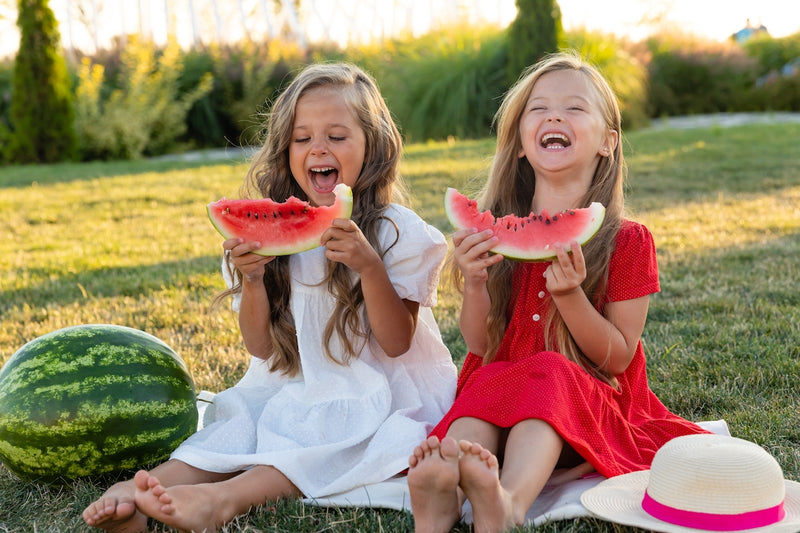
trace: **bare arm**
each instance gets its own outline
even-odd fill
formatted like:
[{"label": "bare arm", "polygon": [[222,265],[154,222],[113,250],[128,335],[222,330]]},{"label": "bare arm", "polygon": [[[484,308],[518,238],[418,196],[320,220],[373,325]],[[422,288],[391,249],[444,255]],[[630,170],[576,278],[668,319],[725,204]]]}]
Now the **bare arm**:
[{"label": "bare arm", "polygon": [[472,229],[458,231],[453,235],[454,251],[455,260],[464,277],[464,292],[459,324],[462,335],[470,352],[479,355],[485,355],[488,341],[486,327],[491,304],[491,299],[486,286],[488,278],[488,268],[492,265],[502,261],[503,257],[499,255],[489,255],[489,251],[497,242],[491,231],[477,233]]},{"label": "bare arm", "polygon": [[264,265],[274,259],[274,257],[264,257],[250,252],[260,247],[260,243],[243,243],[238,239],[231,239],[223,242],[223,247],[230,252],[232,262],[242,273],[242,289],[239,313],[239,325],[243,341],[247,350],[251,355],[263,359],[268,358],[272,352],[272,345],[269,333],[269,323],[270,307],[263,280],[264,270]]},{"label": "bare arm", "polygon": [[355,223],[350,220],[336,219],[333,224],[322,236],[322,244],[327,248],[326,257],[333,261],[341,262],[360,275],[366,311],[372,333],[379,344],[389,357],[398,357],[409,350],[415,330],[419,303],[401,299],[392,284],[382,260],[366,239]]},{"label": "bare arm", "polygon": [[605,306],[605,316],[597,311],[581,289],[580,284],[586,276],[585,265],[581,249],[576,243],[572,243],[573,254],[567,254],[563,249],[559,249],[557,258],[546,272],[548,290],[574,340],[583,353],[601,369],[613,375],[621,373],[626,369],[632,360],[644,327],[649,303],[649,296],[618,302],[611,302]]}]

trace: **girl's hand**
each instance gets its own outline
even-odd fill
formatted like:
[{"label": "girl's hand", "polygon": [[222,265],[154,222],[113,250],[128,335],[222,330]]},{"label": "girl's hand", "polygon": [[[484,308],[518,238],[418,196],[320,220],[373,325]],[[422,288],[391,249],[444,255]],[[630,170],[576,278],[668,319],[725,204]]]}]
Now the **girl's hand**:
[{"label": "girl's hand", "polygon": [[567,248],[563,246],[556,247],[556,257],[547,269],[544,274],[546,278],[546,287],[550,294],[556,296],[566,295],[576,290],[580,290],[580,286],[586,277],[586,271],[585,260],[580,245],[574,241],[569,246],[571,253],[567,253]]},{"label": "girl's hand", "polygon": [[243,242],[241,238],[224,240],[223,247],[229,255],[233,264],[242,274],[244,280],[250,282],[263,280],[263,276],[265,271],[264,265],[272,261],[275,256],[262,256],[251,252],[260,248],[261,244],[257,242]]},{"label": "girl's hand", "polygon": [[463,229],[453,234],[454,258],[464,278],[465,288],[471,286],[475,287],[485,285],[488,279],[488,268],[502,261],[504,257],[499,254],[489,254],[490,249],[496,245],[498,240],[490,229],[479,232],[474,229]]},{"label": "girl's hand", "polygon": [[323,233],[320,244],[326,247],[326,256],[329,260],[342,263],[357,273],[362,274],[366,270],[377,265],[383,266],[382,260],[363,234],[359,227],[351,219],[335,219],[330,227]]}]

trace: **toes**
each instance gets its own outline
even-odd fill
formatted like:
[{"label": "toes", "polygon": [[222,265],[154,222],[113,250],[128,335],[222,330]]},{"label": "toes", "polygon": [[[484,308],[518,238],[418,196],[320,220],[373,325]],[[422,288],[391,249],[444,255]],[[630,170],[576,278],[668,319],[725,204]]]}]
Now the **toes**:
[{"label": "toes", "polygon": [[457,459],[459,455],[459,446],[457,442],[451,437],[445,437],[442,441],[440,447],[440,455],[445,459]]},{"label": "toes", "polygon": [[426,440],[422,442],[420,446],[425,450],[426,455],[432,455],[435,451],[439,449],[440,443],[438,437],[434,436],[429,436]]},{"label": "toes", "polygon": [[134,478],[134,482],[137,489],[144,491],[148,490],[148,484],[150,476],[148,472],[144,470],[140,470],[136,472]]},{"label": "toes", "polygon": [[466,454],[476,455],[479,454],[482,447],[478,443],[474,443],[470,441],[464,440],[459,440],[458,444],[462,452]]},{"label": "toes", "polygon": [[153,489],[157,489],[160,485],[160,483],[158,479],[154,476],[148,476],[147,485],[148,488],[152,490]]}]

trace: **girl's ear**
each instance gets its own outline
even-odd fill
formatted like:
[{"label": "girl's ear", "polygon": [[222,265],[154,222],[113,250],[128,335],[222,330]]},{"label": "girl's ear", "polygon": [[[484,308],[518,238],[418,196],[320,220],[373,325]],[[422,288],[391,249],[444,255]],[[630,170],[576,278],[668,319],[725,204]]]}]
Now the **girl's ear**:
[{"label": "girl's ear", "polygon": [[600,154],[604,157],[608,157],[616,148],[619,141],[619,136],[617,131],[610,128],[603,144],[600,149]]}]

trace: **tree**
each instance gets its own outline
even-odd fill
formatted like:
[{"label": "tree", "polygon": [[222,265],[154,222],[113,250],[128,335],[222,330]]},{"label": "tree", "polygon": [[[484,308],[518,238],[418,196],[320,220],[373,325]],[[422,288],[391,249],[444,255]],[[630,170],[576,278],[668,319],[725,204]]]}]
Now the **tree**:
[{"label": "tree", "polygon": [[508,43],[507,80],[510,86],[516,81],[525,68],[535,63],[546,54],[557,51],[559,42],[563,32],[560,9],[556,0],[516,0],[517,14],[508,31]]},{"label": "tree", "polygon": [[20,163],[53,162],[72,159],[76,156],[77,140],[73,125],[74,114],[70,81],[65,61],[60,52],[60,38],[56,20],[47,0],[19,0],[17,24],[20,30],[20,46],[15,60],[10,111],[12,128],[6,155],[8,161]]}]

